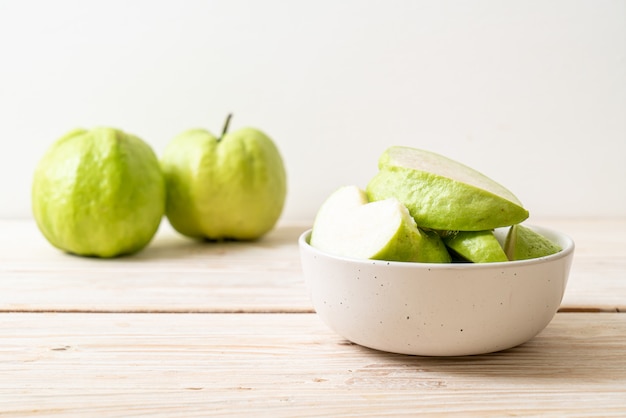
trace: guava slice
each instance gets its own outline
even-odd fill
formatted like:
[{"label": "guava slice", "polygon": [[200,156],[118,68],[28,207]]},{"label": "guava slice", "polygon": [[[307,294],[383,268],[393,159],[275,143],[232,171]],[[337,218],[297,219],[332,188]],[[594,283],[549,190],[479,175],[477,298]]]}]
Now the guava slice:
[{"label": "guava slice", "polygon": [[401,146],[395,146],[387,149],[379,159],[379,171],[368,183],[366,189],[370,202],[394,197],[407,207],[419,227],[438,230],[461,231],[479,231],[517,224],[528,218],[529,214],[515,195],[503,186],[479,172],[456,161],[432,152]]},{"label": "guava slice", "polygon": [[504,251],[510,261],[530,259],[551,255],[561,251],[562,248],[558,245],[539,233],[523,225],[517,224],[510,227],[505,240]]},{"label": "guava slice", "polygon": [[318,211],[313,225],[310,243],[313,247],[333,254],[352,258],[415,262],[431,262],[435,263],[450,262],[450,256],[440,237],[435,233],[420,230],[404,205],[392,198],[370,203],[365,192],[356,186],[343,186],[331,194],[324,202]]},{"label": "guava slice", "polygon": [[463,260],[475,263],[502,262],[509,261],[502,247],[490,229],[486,231],[463,231],[451,232],[443,236],[443,240],[445,245],[461,257]]}]

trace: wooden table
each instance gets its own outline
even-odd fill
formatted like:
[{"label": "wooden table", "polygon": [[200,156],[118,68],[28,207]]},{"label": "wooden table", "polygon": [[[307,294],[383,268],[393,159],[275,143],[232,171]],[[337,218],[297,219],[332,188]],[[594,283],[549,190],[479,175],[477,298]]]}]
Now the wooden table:
[{"label": "wooden table", "polygon": [[351,344],[325,327],[313,312],[302,277],[296,239],[309,225],[282,224],[257,243],[199,243],[177,236],[165,222],[152,244],[137,256],[108,260],[73,257],[57,251],[45,241],[32,221],[0,221],[0,417],[45,416],[103,417],[158,416],[168,417],[241,416],[413,416],[419,413],[468,416],[519,415],[626,416],[626,218],[614,219],[542,219],[531,223],[560,229],[573,237],[577,246],[569,284],[560,312],[544,331],[528,343],[504,352],[470,357],[434,358],[386,354]]}]

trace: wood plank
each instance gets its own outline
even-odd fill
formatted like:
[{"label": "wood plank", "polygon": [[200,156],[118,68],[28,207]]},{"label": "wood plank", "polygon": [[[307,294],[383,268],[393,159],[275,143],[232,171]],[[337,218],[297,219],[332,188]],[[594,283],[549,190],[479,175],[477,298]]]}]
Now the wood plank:
[{"label": "wood plank", "polygon": [[314,314],[96,314],[3,313],[0,322],[0,415],[10,417],[39,415],[72,417],[95,416],[103,417],[128,416],[200,417],[210,414],[228,416],[406,416],[420,413],[470,416],[534,415],[549,416],[622,416],[626,410],[626,315],[614,313],[559,313],[545,331],[525,345],[499,353],[469,357],[443,358],[415,357],[378,352],[349,343],[326,328]]},{"label": "wood plank", "polygon": [[550,218],[535,221],[529,220],[535,224],[556,229],[564,232],[571,236],[576,246],[573,264],[565,295],[562,304],[562,310],[569,311],[589,310],[626,312],[626,218],[578,218],[572,219]]},{"label": "wood plank", "polygon": [[265,237],[253,242],[210,242],[193,240],[180,236],[164,221],[151,244],[141,252],[130,256],[108,259],[73,256],[60,251],[50,245],[39,232],[34,222],[25,220],[4,221],[0,220],[0,272],[34,272],[38,273],[59,272],[69,272],[90,273],[95,271],[110,272],[203,272],[207,273],[220,272],[258,272],[260,266],[268,271],[299,270],[299,255],[296,243],[297,238],[307,227],[302,225],[282,225],[269,232]]},{"label": "wood plank", "polygon": [[[111,260],[75,257],[56,250],[45,241],[31,220],[0,221],[0,311],[12,311],[193,312],[311,312],[312,308],[303,282],[296,239],[308,226],[304,224],[282,224],[260,241],[252,243],[202,243],[180,237],[165,222],[151,246],[135,256]],[[626,311],[626,218],[606,219],[592,218],[588,219],[550,219],[532,220],[534,224],[555,228],[570,234],[576,241],[576,254],[562,308],[566,311]]]},{"label": "wood plank", "polygon": [[165,223],[150,246],[135,256],[106,260],[73,256],[57,250],[48,244],[31,221],[2,221],[0,225],[0,311],[88,311],[203,312],[264,312],[269,311],[292,312],[312,312],[311,306],[302,277],[296,237],[307,228],[299,225],[286,225],[275,229],[262,239],[252,243],[230,242],[200,242],[179,236]]}]

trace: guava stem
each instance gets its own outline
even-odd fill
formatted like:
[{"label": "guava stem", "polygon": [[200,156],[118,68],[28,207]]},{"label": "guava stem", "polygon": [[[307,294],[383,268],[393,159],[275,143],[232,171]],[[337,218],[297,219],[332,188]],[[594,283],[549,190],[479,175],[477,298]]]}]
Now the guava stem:
[{"label": "guava stem", "polygon": [[220,140],[225,136],[228,130],[231,119],[233,115],[231,114],[233,113],[229,113],[225,121],[221,135],[219,139]]}]

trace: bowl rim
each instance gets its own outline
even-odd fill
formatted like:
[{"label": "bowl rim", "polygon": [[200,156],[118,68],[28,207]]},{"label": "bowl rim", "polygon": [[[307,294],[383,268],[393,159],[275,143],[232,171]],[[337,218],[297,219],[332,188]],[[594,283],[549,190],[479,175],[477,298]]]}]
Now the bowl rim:
[{"label": "bowl rim", "polygon": [[[394,266],[398,268],[422,268],[447,270],[445,269],[461,270],[472,269],[497,268],[531,265],[547,263],[568,257],[574,252],[575,246],[574,240],[568,235],[562,232],[546,227],[524,224],[528,227],[540,233],[546,233],[553,236],[558,236],[561,243],[562,250],[556,253],[546,256],[530,259],[498,262],[482,263],[438,263],[395,261],[364,259],[337,255],[320,250],[310,245],[309,241],[312,231],[312,227],[301,233],[298,239],[298,243],[302,251],[307,251],[327,258],[359,265],[375,265]],[[508,226],[495,229],[508,228]]]}]

